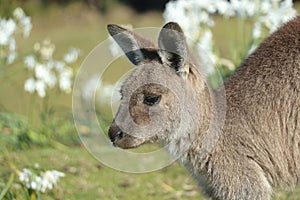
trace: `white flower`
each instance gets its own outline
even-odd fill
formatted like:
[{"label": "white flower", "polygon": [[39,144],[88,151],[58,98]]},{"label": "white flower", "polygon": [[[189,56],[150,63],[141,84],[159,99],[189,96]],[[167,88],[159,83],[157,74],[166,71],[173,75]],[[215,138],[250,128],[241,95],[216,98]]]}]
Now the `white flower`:
[{"label": "white flower", "polygon": [[30,17],[27,17],[24,12],[21,8],[16,8],[13,13],[14,18],[4,19],[6,18],[0,18],[0,46],[2,46],[5,48],[1,48],[2,52],[1,53],[1,58],[7,59],[6,60],[7,64],[10,64],[14,62],[18,54],[17,52],[16,35],[20,29],[22,32],[23,30],[24,36],[28,36],[32,27]]},{"label": "white flower", "polygon": [[[34,43],[34,53],[25,57],[23,60],[25,67],[34,72],[33,76],[25,81],[24,86],[24,90],[30,93],[36,92],[41,98],[45,97],[47,90],[52,88],[57,85],[63,91],[68,93],[71,92],[73,73],[71,69],[66,67],[69,64],[73,63],[79,58],[80,50],[76,48],[71,48],[65,56],[64,56],[62,61],[58,61],[53,58],[55,49],[55,45],[50,42],[50,40],[45,40],[42,44],[38,43]],[[16,38],[17,33],[22,32],[24,37],[28,37],[32,28],[31,18],[25,14],[22,8],[18,7],[13,11],[13,18],[6,19],[4,18],[0,18],[0,44],[1,50],[0,55],[0,59],[6,61],[6,64],[10,64],[14,62],[18,56]]]},{"label": "white flower", "polygon": [[258,46],[254,44],[253,43],[248,51],[248,56],[252,53],[254,52],[257,47]]},{"label": "white flower", "polygon": [[204,32],[199,44],[201,48],[205,50],[206,51],[211,51],[212,47],[212,32],[209,30],[207,30]]},{"label": "white flower", "polygon": [[[291,7],[286,8],[285,6],[281,7],[283,8],[270,10],[267,14],[262,16],[258,19],[260,23],[262,23],[270,32],[271,33],[277,30],[278,27],[282,24],[286,22],[295,16],[296,16],[296,10],[293,8],[289,8]],[[282,4],[280,5],[284,5],[286,4]]]},{"label": "white flower", "polygon": [[51,88],[52,88],[56,85],[57,81],[56,75],[52,72],[50,72],[48,78],[47,76],[45,80],[44,80],[48,87],[49,86]]},{"label": "white flower", "polygon": [[30,77],[32,78],[27,79],[25,82],[24,86],[24,90],[30,93],[34,93],[35,89],[35,82],[34,78]]},{"label": "white flower", "polygon": [[45,40],[39,51],[40,51],[41,57],[46,60],[48,60],[52,59],[53,54],[55,50],[55,45],[50,42],[50,40]]},{"label": "white flower", "polygon": [[[53,60],[52,55],[46,59],[46,53],[44,52],[44,59],[39,63],[33,53],[33,55],[26,56],[24,59],[24,63],[26,68],[34,70],[34,74],[35,78],[34,81],[30,81],[26,82],[26,88],[25,90],[31,93],[37,92],[39,96],[43,98],[46,94],[47,90],[52,88],[58,84],[60,90],[66,93],[70,93],[72,89],[72,84],[73,72],[71,68],[67,67],[66,63],[61,61]],[[46,51],[52,45],[49,41],[43,41],[43,45],[37,53],[41,52]],[[80,50],[76,50],[77,54]]]},{"label": "white flower", "polygon": [[65,91],[63,92],[69,93],[71,92],[72,82],[72,78],[73,74],[71,70],[70,69],[66,69],[62,71],[59,76],[59,86],[60,90]]},{"label": "white flower", "polygon": [[29,182],[32,176],[32,172],[29,170],[25,168],[21,171],[23,172],[20,172],[19,176],[19,180],[22,182]]},{"label": "white flower", "polygon": [[23,19],[21,18],[25,17],[25,14],[22,8],[18,7],[14,10],[13,14],[14,18],[16,18],[18,20]]},{"label": "white flower", "polygon": [[37,63],[35,69],[35,76],[39,79],[43,80],[47,78],[49,75],[49,71],[46,67],[46,66],[40,63]]},{"label": "white flower", "polygon": [[260,8],[262,12],[262,13],[266,13],[270,11],[272,7],[272,2],[268,0],[265,0],[261,2],[261,4]]},{"label": "white flower", "polygon": [[7,58],[7,64],[12,64],[15,60],[17,58],[17,54],[14,50],[13,52],[10,52]]},{"label": "white flower", "polygon": [[32,28],[31,19],[30,17],[24,17],[20,19],[20,23],[22,24],[23,28],[23,37],[25,37],[25,38],[29,36]]},{"label": "white flower", "polygon": [[35,83],[35,89],[40,97],[43,98],[45,97],[46,93],[46,86],[45,82],[41,80],[37,80]]},{"label": "white flower", "polygon": [[64,173],[54,170],[51,170],[44,172],[41,177],[41,191],[44,192],[48,189],[51,190],[53,189],[53,186],[57,184],[60,178],[60,177],[64,177],[65,175]]},{"label": "white flower", "polygon": [[[56,75],[53,70],[52,72],[52,67],[48,67],[49,63],[47,63],[47,65],[39,63],[35,63],[35,58],[31,56],[28,56],[26,60],[28,66],[34,68],[35,75],[36,79],[32,78],[26,80],[24,87],[25,91],[27,91],[34,94],[35,90],[41,98],[45,97],[47,88],[53,88],[57,83],[57,79]],[[64,83],[65,90],[69,89],[70,91],[70,86],[68,89],[65,82]],[[67,79],[65,74],[67,73],[65,72],[64,71],[63,80]],[[72,78],[70,76],[69,79],[71,79]],[[71,82],[71,80],[67,81]]]},{"label": "white flower", "polygon": [[56,177],[60,178],[61,177],[65,177],[65,173],[55,170],[51,170],[53,174],[55,174]]},{"label": "white flower", "polygon": [[11,37],[8,42],[9,47],[9,51],[11,51],[11,52],[16,50],[16,41],[14,37]]},{"label": "white flower", "polygon": [[16,29],[17,26],[15,21],[12,19],[8,19],[6,22],[5,26],[3,27],[7,34],[8,36],[9,34],[9,36],[13,34]]},{"label": "white flower", "polygon": [[33,174],[30,170],[26,169],[23,169],[21,173],[19,175],[19,180],[24,184],[26,188],[42,192],[45,192],[48,188],[48,190],[52,190],[55,184],[56,185],[57,184],[60,178],[65,176],[65,174],[61,172],[55,170],[51,170],[44,172],[43,172],[39,175]]},{"label": "white flower", "polygon": [[244,18],[247,17],[253,17],[255,15],[256,7],[256,2],[252,0],[231,0],[230,2],[234,11],[235,11],[237,16],[240,17]]},{"label": "white flower", "polygon": [[31,69],[33,69],[35,66],[37,62],[34,56],[32,55],[28,55],[30,56],[26,56],[24,59],[24,63],[26,68]]},{"label": "white flower", "polygon": [[46,190],[47,189],[43,189],[43,185],[42,184],[43,180],[41,176],[35,176],[34,180],[33,180],[36,184],[37,185],[36,190],[38,191],[45,192]]},{"label": "white flower", "polygon": [[234,11],[231,6],[229,2],[228,1],[220,0],[222,1],[218,0],[220,1],[215,1],[215,5],[217,10],[219,14],[227,16],[232,16],[234,15]]},{"label": "white flower", "polygon": [[59,72],[61,72],[66,66],[64,62],[58,61],[56,62],[54,62],[54,68]]},{"label": "white flower", "polygon": [[[2,30],[0,26],[0,45],[3,46],[7,45],[9,38],[7,34],[4,30],[3,28]],[[1,18],[0,20],[1,22]]]},{"label": "white flower", "polygon": [[203,63],[203,64],[208,67],[205,67],[206,73],[210,74],[214,72],[213,66],[215,66],[217,62],[217,58],[218,59],[213,50],[213,42],[212,33],[210,30],[206,30],[203,35],[198,44],[198,47],[199,57]]},{"label": "white flower", "polygon": [[48,66],[49,63],[46,64],[48,65],[45,65],[38,63],[35,68],[35,75],[37,78],[38,79],[42,81],[48,86],[51,88],[54,87],[57,81],[56,75],[51,71],[51,67]]},{"label": "white flower", "polygon": [[[214,43],[211,32],[211,27],[214,26],[214,22],[213,15],[218,14],[228,17],[234,16],[244,18],[242,19],[255,17],[256,21],[252,31],[252,39],[256,45],[252,45],[249,52],[252,52],[256,47],[258,39],[265,37],[262,30],[265,28],[271,33],[275,31],[281,24],[286,22],[296,15],[296,11],[293,7],[293,0],[229,0],[200,0],[178,0],[176,1],[170,1],[166,4],[166,8],[163,14],[163,16],[166,22],[173,21],[177,22],[181,26],[187,37],[191,38],[190,42],[201,42],[195,47],[198,48],[198,53],[201,59],[204,59],[203,63],[206,63],[207,58],[202,51],[204,50],[205,52],[213,63],[213,64],[222,63],[222,65],[228,61],[224,62],[224,58],[216,56]],[[195,44],[190,44],[191,46]],[[231,66],[231,64],[227,66]]]},{"label": "white flower", "polygon": [[198,19],[200,23],[206,24],[210,26],[214,25],[214,23],[210,16],[208,15],[210,14],[204,11],[202,11],[197,14],[199,14],[198,18],[200,19]]},{"label": "white flower", "polygon": [[76,48],[71,48],[71,50],[70,48],[68,52],[64,57],[64,61],[69,64],[71,64],[75,62],[78,58],[80,53],[80,50]]},{"label": "white flower", "polygon": [[16,29],[16,22],[12,19],[7,19],[9,20],[4,19],[0,19],[0,45],[4,46],[7,45],[12,36]]},{"label": "white flower", "polygon": [[31,188],[31,189],[35,190],[37,187],[37,183],[33,181],[32,181],[30,186]]},{"label": "white flower", "polygon": [[40,167],[39,163],[34,163],[34,168],[39,169]]},{"label": "white flower", "polygon": [[255,23],[255,26],[254,24],[252,35],[254,39],[256,39],[260,38],[262,33],[261,32],[261,24],[259,23]]},{"label": "white flower", "polygon": [[188,36],[194,39],[198,34],[199,36],[199,30],[201,22],[199,21],[198,14],[201,10],[202,8],[194,1],[179,0],[177,1],[170,1],[170,2],[166,4],[166,8],[163,14],[163,16],[166,22],[173,21],[177,22],[182,28],[187,35]]}]

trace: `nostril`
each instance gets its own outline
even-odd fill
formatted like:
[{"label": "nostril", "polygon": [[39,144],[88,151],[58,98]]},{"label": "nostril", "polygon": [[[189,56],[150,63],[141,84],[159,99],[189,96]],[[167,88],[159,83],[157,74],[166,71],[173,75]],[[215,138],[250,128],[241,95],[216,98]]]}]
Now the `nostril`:
[{"label": "nostril", "polygon": [[119,130],[116,134],[116,138],[118,139],[122,139],[124,136],[124,135],[123,131]]},{"label": "nostril", "polygon": [[124,136],[124,132],[118,128],[116,127],[111,127],[108,132],[108,133],[110,140],[113,144],[118,140],[122,139]]}]

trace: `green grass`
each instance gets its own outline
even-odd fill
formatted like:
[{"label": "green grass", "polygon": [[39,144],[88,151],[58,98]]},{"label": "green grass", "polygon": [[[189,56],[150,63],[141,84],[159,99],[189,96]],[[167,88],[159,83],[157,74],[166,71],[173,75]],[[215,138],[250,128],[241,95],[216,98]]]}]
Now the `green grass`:
[{"label": "green grass", "polygon": [[[118,199],[127,200],[137,200],[141,199],[150,200],[166,200],[170,199],[181,200],[205,200],[197,186],[197,184],[183,168],[176,163],[164,169],[154,172],[142,174],[131,174],[120,172],[103,165],[92,157],[84,148],[78,147],[71,147],[67,149],[61,150],[50,148],[34,148],[20,152],[10,152],[8,155],[11,161],[20,169],[27,167],[32,167],[35,163],[39,163],[41,168],[46,170],[51,169],[55,169],[63,172],[67,175],[62,178],[58,185],[53,191],[44,193],[41,197],[45,200],[61,199],[68,200],[84,200],[88,199],[103,200],[114,200]],[[300,195],[300,188],[296,190],[286,192],[280,191],[274,194],[274,199],[281,200],[298,200]],[[0,157],[1,168],[0,175],[8,180],[11,170],[2,153]],[[17,185],[13,185],[12,190],[17,190]]]},{"label": "green grass", "polygon": [[[20,169],[27,167],[32,167],[35,163],[39,163],[42,169],[54,169],[59,170],[65,173],[66,177],[62,178],[57,187],[51,192],[46,193],[41,196],[46,200],[55,199],[74,199],[78,200],[91,199],[97,199],[101,200],[106,199],[122,199],[126,200],[151,199],[155,200],[168,199],[201,199],[199,191],[196,184],[189,176],[185,170],[176,164],[174,164],[164,169],[154,172],[142,174],[129,174],[117,171],[103,165],[92,157],[86,150],[80,147],[72,147],[72,148],[61,150],[50,148],[35,148],[20,152],[13,152],[9,153],[10,160]],[[0,161],[2,164],[0,175],[7,178],[11,171],[3,155],[0,155]]]}]

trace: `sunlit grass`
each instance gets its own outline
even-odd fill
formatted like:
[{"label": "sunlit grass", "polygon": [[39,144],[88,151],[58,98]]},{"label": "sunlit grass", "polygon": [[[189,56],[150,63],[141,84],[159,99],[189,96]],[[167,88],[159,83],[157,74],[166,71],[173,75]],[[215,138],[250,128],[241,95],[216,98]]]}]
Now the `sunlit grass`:
[{"label": "sunlit grass", "polygon": [[[127,200],[150,199],[158,200],[165,199],[200,199],[200,194],[195,182],[188,176],[184,169],[175,164],[160,171],[142,174],[129,174],[123,173],[102,165],[83,149],[77,147],[62,151],[48,148],[38,149],[34,148],[23,152],[20,155],[18,152],[9,154],[10,158],[16,166],[20,166],[24,167],[33,166],[37,161],[43,169],[54,168],[65,173],[66,177],[62,178],[58,186],[53,192],[49,192],[43,195],[43,199],[68,199],[123,199]],[[10,170],[6,162],[4,157],[0,155],[0,160],[3,165],[0,175],[5,177]]]}]

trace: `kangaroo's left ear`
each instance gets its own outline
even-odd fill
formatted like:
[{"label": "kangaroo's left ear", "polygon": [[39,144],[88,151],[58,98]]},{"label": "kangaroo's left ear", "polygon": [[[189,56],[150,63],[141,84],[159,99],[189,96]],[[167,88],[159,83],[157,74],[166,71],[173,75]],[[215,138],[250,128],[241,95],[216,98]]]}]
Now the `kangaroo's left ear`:
[{"label": "kangaroo's left ear", "polygon": [[138,65],[145,60],[149,59],[153,59],[155,56],[158,57],[157,53],[150,50],[152,47],[153,49],[155,45],[150,41],[129,30],[114,24],[109,24],[107,27],[109,33],[122,49],[125,54],[130,61],[135,65]]},{"label": "kangaroo's left ear", "polygon": [[175,69],[178,74],[182,74],[183,72],[186,76],[188,71],[186,68],[188,67],[185,67],[187,58],[187,46],[185,37],[183,32],[181,28],[177,23],[173,22],[170,22],[163,26],[163,27],[161,31],[160,32],[158,41],[159,47],[159,53],[163,62],[167,64],[171,67]]}]

